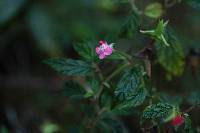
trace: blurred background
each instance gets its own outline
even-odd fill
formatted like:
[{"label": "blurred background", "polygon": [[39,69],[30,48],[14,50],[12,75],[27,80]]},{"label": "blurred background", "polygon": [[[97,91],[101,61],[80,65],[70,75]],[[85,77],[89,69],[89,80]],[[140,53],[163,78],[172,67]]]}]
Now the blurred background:
[{"label": "blurred background", "polygon": [[[73,51],[73,44],[87,40],[95,40],[104,39],[108,37],[117,44],[118,49],[135,52],[146,45],[147,39],[136,34],[134,37],[127,39],[116,39],[113,37],[123,24],[130,12],[131,8],[130,4],[126,2],[118,2],[121,0],[0,0],[0,116],[0,133],[51,133],[55,132],[68,133],[74,133],[78,132],[77,126],[82,117],[81,113],[78,115],[72,112],[79,106],[68,101],[64,96],[59,93],[63,81],[69,78],[57,74],[41,62],[49,57],[68,57],[77,58],[77,54]],[[186,59],[186,66],[183,75],[175,78],[171,81],[163,82],[161,81],[156,85],[160,88],[165,88],[170,94],[174,95],[177,93],[181,95],[185,95],[183,90],[200,89],[200,73],[199,69],[200,41],[200,5],[195,5],[195,8],[182,2],[170,7],[166,8],[163,18],[169,21],[169,25],[173,27],[177,34],[181,42]],[[157,0],[136,0],[136,5],[139,10],[143,10],[150,3]],[[200,126],[200,117],[197,112],[200,111],[195,109],[193,118],[195,126]],[[126,126],[133,131],[137,131],[138,124],[134,124],[134,120],[129,120]],[[153,22],[154,19],[142,17],[144,25]],[[162,72],[157,74],[158,79],[163,78]],[[164,0],[156,1],[164,4]],[[160,70],[158,65],[155,71]]]}]

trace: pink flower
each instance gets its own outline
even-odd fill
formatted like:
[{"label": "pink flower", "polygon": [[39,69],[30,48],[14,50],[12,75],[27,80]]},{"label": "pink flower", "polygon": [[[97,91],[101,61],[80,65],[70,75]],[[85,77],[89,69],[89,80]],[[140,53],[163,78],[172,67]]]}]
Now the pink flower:
[{"label": "pink flower", "polygon": [[179,126],[183,124],[184,123],[184,119],[182,115],[179,115],[177,116],[171,120],[171,124],[174,126]]},{"label": "pink flower", "polygon": [[112,54],[113,48],[113,44],[108,45],[108,43],[102,40],[101,41],[100,39],[99,44],[96,48],[96,53],[98,54],[99,58],[99,59],[103,59],[107,56]]}]

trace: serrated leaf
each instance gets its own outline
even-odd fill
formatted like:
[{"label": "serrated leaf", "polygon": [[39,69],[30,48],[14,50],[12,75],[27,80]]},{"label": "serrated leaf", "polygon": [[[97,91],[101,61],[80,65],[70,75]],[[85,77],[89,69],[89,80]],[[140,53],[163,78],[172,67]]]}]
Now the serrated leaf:
[{"label": "serrated leaf", "polygon": [[155,30],[155,34],[154,32],[155,36],[160,36],[164,33],[168,22],[167,21],[165,22],[162,20],[160,20]]},{"label": "serrated leaf", "polygon": [[163,119],[169,115],[172,111],[173,110],[173,106],[167,103],[158,103],[156,104],[155,104],[147,106],[143,112],[141,119],[143,121],[145,120],[156,119],[160,118]]},{"label": "serrated leaf", "polygon": [[164,36],[165,36],[167,40],[170,44],[170,46],[166,46],[161,43],[164,43],[160,41],[159,40],[155,46],[156,47],[157,59],[161,66],[170,74],[176,76],[180,76],[182,73],[184,69],[184,55],[183,50],[180,43],[179,42],[172,32],[169,31],[169,29],[166,29]]},{"label": "serrated leaf", "polygon": [[67,81],[64,85],[62,90],[62,94],[67,97],[73,99],[80,99],[84,98],[85,92],[83,88],[77,83],[73,81]]},{"label": "serrated leaf", "polygon": [[139,88],[132,96],[132,98],[121,103],[114,109],[117,110],[123,110],[129,108],[135,107],[141,105],[144,101],[147,95],[147,90],[144,88]]},{"label": "serrated leaf", "polygon": [[89,61],[94,61],[98,60],[97,56],[95,52],[95,46],[96,46],[94,42],[91,41],[89,42],[90,41],[83,43],[78,43],[73,45],[74,47],[74,48],[79,55],[85,59]]},{"label": "serrated leaf", "polygon": [[165,44],[163,45],[168,46],[170,45],[167,40],[164,33],[165,33],[166,27],[168,23],[168,21],[164,22],[163,20],[160,20],[159,23],[158,23],[156,28],[154,29],[156,30],[143,30],[145,31],[141,30],[140,31],[141,33],[149,35],[154,39],[159,42],[161,42],[161,44]]},{"label": "serrated leaf", "polygon": [[143,78],[142,71],[141,67],[136,66],[134,67],[130,70],[125,73],[122,77],[117,85],[117,88],[116,88],[114,93],[117,98],[122,101],[129,100],[131,100],[134,96],[135,98],[135,92],[136,94],[138,87],[139,89],[143,81]]},{"label": "serrated leaf", "polygon": [[79,60],[67,59],[63,58],[60,58],[56,59],[49,59],[44,62],[49,65],[51,67],[56,71],[62,74],[70,76],[84,76],[91,72],[91,66],[87,63],[83,61]]},{"label": "serrated leaf", "polygon": [[145,9],[144,14],[149,17],[153,18],[157,18],[161,16],[163,12],[162,5],[160,3],[156,2],[154,3],[152,3],[148,5]]},{"label": "serrated leaf", "polygon": [[138,30],[139,32],[139,19],[138,15],[137,15],[134,13],[132,13],[127,19],[125,23],[123,25],[120,31],[119,36],[119,37],[126,38],[132,38],[135,34]]}]

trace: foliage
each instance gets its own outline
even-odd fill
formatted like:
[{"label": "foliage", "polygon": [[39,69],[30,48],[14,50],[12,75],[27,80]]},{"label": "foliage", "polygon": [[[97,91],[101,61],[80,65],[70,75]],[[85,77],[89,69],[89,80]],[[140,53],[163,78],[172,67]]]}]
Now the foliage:
[{"label": "foliage", "polygon": [[[56,90],[59,96],[66,99],[67,109],[63,107],[61,111],[72,112],[68,121],[70,121],[64,129],[53,122],[46,120],[41,127],[42,132],[47,133],[63,130],[63,132],[90,132],[121,133],[136,132],[131,130],[130,125],[127,121],[133,119],[139,133],[139,128],[147,130],[158,127],[155,132],[165,132],[165,125],[169,125],[171,121],[178,115],[184,117],[184,124],[177,127],[170,126],[177,132],[192,133],[196,131],[196,125],[193,125],[193,117],[190,113],[191,109],[196,109],[200,103],[200,91],[197,89],[190,89],[199,87],[199,72],[200,52],[195,48],[199,48],[199,20],[200,0],[154,0],[150,1],[144,0],[68,0],[35,1],[23,0],[0,0],[0,30],[5,31],[1,38],[2,46],[11,40],[15,40],[18,45],[18,38],[10,39],[10,36],[17,36],[26,33],[27,40],[31,41],[26,44],[36,44],[39,51],[43,51],[48,58],[44,63],[64,77],[64,84],[60,90]],[[97,40],[103,40],[110,45],[111,55],[106,55],[104,59],[99,59],[96,53],[97,45],[101,52],[106,53],[106,48],[101,47]],[[15,60],[20,60],[15,64],[23,64],[27,57],[21,55],[21,50]],[[12,65],[9,61],[0,67],[11,70],[13,70]],[[0,127],[0,132],[7,133],[7,129],[4,125]],[[188,110],[184,111],[185,106],[190,106]],[[184,84],[189,84],[191,88],[184,86]],[[37,50],[37,58],[41,59],[39,55]],[[69,45],[73,42],[73,46]],[[2,59],[6,60],[2,55]],[[43,99],[47,100],[46,96]],[[32,52],[30,56],[32,59]],[[63,57],[65,54],[67,58]]]},{"label": "foliage", "polygon": [[[115,41],[134,39],[137,37],[144,37],[143,34],[151,41],[138,53],[144,55],[137,60],[136,58],[138,54],[129,53],[122,50],[117,50],[121,43],[113,43],[116,45],[110,47],[112,55],[107,55],[104,60],[98,58],[97,54],[95,52],[97,45],[98,47],[98,51],[106,53],[106,50],[101,43],[98,45],[97,41],[82,41],[75,44],[73,48],[80,57],[80,59],[63,58],[49,59],[44,62],[59,73],[68,76],[72,76],[73,81],[67,81],[64,86],[63,91],[64,96],[71,99],[83,101],[83,107],[87,108],[89,104],[96,109],[89,110],[90,114],[84,111],[83,125],[80,126],[81,130],[95,132],[111,132],[116,133],[130,132],[124,125],[122,120],[120,119],[120,115],[134,115],[134,110],[138,110],[136,117],[140,119],[139,123],[143,126],[144,122],[148,122],[156,126],[162,126],[163,124],[167,124],[177,116],[184,116],[184,132],[192,132],[192,127],[190,118],[180,108],[183,101],[182,96],[178,95],[172,96],[168,94],[156,91],[161,87],[154,85],[150,72],[155,67],[162,67],[167,78],[172,80],[174,75],[177,78],[183,74],[185,63],[185,57],[182,45],[174,31],[170,25],[170,21],[165,21],[163,15],[166,11],[164,5],[157,2],[151,3],[145,6],[144,11],[140,11],[135,2],[130,0],[125,2],[126,4],[130,4],[131,10],[129,15],[125,21],[125,23],[118,27],[114,36],[116,36]],[[196,107],[198,103],[199,99],[192,101],[190,97],[198,97],[193,93],[188,96],[188,103]],[[145,24],[143,17],[154,19],[153,25]],[[103,9],[110,10],[104,4]],[[125,1],[116,1],[118,4]],[[149,63],[147,69],[146,62]],[[92,117],[88,118],[88,114]],[[145,29],[152,29],[150,30],[142,30]],[[187,3],[191,4],[188,0]],[[107,44],[104,40],[103,43]],[[107,4],[111,4],[109,1]]]},{"label": "foliage", "polygon": [[91,65],[86,62],[80,60],[66,59],[48,59],[50,60],[46,60],[45,62],[58,72],[62,74],[72,76],[70,75],[76,76],[85,75],[89,73],[91,69]]}]

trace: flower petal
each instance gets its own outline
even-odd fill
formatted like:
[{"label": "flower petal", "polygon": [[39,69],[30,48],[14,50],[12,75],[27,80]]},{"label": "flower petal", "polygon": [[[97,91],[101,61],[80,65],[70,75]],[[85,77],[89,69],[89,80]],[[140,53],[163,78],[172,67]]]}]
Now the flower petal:
[{"label": "flower petal", "polygon": [[112,53],[112,48],[108,47],[107,47],[104,52],[105,55],[111,55]]},{"label": "flower petal", "polygon": [[103,53],[99,55],[99,59],[104,59],[106,55]]}]

